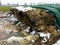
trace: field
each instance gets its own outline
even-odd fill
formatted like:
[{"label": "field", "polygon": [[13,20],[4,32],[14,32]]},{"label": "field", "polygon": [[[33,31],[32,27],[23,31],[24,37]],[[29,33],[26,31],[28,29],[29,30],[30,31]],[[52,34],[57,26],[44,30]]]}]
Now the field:
[{"label": "field", "polygon": [[9,6],[0,6],[0,11],[9,11],[11,7]]}]

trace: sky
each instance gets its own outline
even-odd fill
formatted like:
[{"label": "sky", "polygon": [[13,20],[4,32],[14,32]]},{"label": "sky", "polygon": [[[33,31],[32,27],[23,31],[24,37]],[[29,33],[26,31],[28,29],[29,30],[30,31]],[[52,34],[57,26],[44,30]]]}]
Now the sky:
[{"label": "sky", "polygon": [[22,4],[27,3],[28,4],[33,3],[37,4],[39,2],[43,3],[41,2],[46,3],[60,3],[60,0],[1,0],[2,4],[6,4],[9,3],[14,4],[12,3],[16,4],[19,3],[17,4]]}]

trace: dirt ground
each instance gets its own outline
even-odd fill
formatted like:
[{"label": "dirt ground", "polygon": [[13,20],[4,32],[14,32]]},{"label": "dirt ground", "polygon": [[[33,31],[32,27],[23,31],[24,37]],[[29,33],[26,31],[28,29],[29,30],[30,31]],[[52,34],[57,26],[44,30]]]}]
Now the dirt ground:
[{"label": "dirt ground", "polygon": [[[4,43],[4,40],[8,39],[10,37],[14,36],[18,36],[20,35],[16,32],[18,32],[15,25],[12,24],[11,20],[9,20],[9,18],[6,17],[6,16],[8,12],[2,12],[4,11],[0,12],[0,45],[19,45],[18,42],[16,43],[17,42],[13,42],[13,44],[8,44]],[[7,20],[7,19],[8,19],[8,20]]]}]

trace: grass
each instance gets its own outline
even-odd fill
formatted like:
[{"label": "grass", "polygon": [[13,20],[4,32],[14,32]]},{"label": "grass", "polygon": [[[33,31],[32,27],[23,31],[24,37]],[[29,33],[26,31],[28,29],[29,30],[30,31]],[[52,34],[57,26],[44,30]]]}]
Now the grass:
[{"label": "grass", "polygon": [[0,6],[0,11],[7,11],[5,12],[10,11],[10,8],[12,7],[8,6]]}]

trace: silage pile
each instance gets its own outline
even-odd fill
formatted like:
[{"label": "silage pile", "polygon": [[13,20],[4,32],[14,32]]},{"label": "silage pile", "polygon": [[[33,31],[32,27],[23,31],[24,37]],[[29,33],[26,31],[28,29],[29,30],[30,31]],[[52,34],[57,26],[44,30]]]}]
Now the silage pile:
[{"label": "silage pile", "polygon": [[[30,27],[29,31],[27,31],[24,34],[27,37],[27,36],[32,35],[33,36],[32,39],[33,39],[34,35],[36,36],[38,35],[38,38],[36,38],[36,40],[34,40],[34,43],[32,45],[51,45],[57,42],[60,39],[60,31],[58,31],[58,28],[56,27],[56,24],[55,24],[55,19],[52,13],[48,12],[48,11],[42,9],[31,9],[31,10],[28,10],[28,9],[27,10],[26,9],[23,11],[23,10],[18,10],[18,9],[15,9],[15,8],[11,9],[11,14],[14,14],[14,16],[17,18],[18,21],[21,22],[22,24],[25,24],[22,27],[25,27],[24,29],[26,29],[27,27]],[[23,32],[24,30],[20,29],[21,32]],[[30,40],[28,41],[29,42]],[[19,25],[21,27],[21,26]],[[26,33],[26,35],[25,34]],[[23,41],[25,41],[23,40]],[[33,34],[32,34],[33,33]],[[29,38],[30,39],[30,38]]]}]

